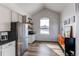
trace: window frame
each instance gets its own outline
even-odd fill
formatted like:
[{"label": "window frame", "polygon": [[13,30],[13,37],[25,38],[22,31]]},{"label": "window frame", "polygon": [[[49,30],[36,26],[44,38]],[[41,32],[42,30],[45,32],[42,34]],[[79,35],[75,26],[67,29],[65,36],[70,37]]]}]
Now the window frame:
[{"label": "window frame", "polygon": [[[49,32],[50,20],[48,17],[44,17],[40,19],[40,34],[50,35],[49,34]],[[47,23],[44,22],[49,22]],[[45,24],[46,24],[46,25],[45,26]],[[46,31],[47,31],[47,32],[46,33]]]}]

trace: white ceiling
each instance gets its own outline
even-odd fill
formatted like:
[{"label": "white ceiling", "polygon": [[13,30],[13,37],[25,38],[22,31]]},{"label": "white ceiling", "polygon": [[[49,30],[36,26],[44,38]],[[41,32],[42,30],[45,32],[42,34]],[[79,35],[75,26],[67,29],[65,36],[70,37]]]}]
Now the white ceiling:
[{"label": "white ceiling", "polygon": [[23,10],[24,10],[24,12],[31,15],[37,12],[43,8],[43,4],[37,3],[20,3],[15,5],[17,5],[17,6]]},{"label": "white ceiling", "polygon": [[51,10],[55,11],[59,13],[63,11],[62,10],[69,4],[65,3],[47,3],[49,4],[45,4],[45,7]]},{"label": "white ceiling", "polygon": [[[68,3],[13,3],[9,4],[5,3],[7,4],[2,4],[8,7],[16,10],[20,12],[22,12],[27,15],[28,13],[28,15],[32,15],[37,12],[44,8],[47,8],[51,10],[59,13],[62,12],[62,11],[65,7],[66,5],[67,7]],[[17,8],[14,8],[15,7]]]}]

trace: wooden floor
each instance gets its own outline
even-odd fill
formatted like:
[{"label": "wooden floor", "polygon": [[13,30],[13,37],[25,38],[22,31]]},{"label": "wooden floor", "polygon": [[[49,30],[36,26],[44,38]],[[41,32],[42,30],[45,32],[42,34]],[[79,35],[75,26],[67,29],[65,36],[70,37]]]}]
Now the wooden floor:
[{"label": "wooden floor", "polygon": [[29,44],[28,50],[22,55],[25,56],[58,56],[54,51],[47,46],[45,45],[48,44],[58,44],[56,43],[44,42],[36,42],[33,44]]}]

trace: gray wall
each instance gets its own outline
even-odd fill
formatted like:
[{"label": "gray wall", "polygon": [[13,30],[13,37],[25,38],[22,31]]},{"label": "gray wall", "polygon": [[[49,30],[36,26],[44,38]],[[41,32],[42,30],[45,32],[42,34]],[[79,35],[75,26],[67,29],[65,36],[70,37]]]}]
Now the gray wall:
[{"label": "gray wall", "polygon": [[[40,11],[32,16],[33,21],[34,25],[34,29],[36,33],[35,39],[41,41],[52,41],[50,40],[54,41],[57,41],[57,35],[59,31],[59,14],[55,12],[45,8],[41,10]],[[49,19],[50,23],[50,27],[49,25],[50,29],[49,27],[50,35],[46,35],[40,34],[40,19],[43,17],[48,17],[50,20]]]}]

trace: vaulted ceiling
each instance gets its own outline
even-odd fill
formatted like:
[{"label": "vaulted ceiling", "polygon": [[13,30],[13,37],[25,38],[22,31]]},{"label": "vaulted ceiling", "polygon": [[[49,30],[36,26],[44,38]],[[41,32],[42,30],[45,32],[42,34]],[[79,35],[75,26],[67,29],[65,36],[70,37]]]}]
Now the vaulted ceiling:
[{"label": "vaulted ceiling", "polygon": [[12,9],[13,11],[13,9],[18,12],[22,14],[31,15],[32,15],[44,8],[47,8],[51,10],[56,12],[61,13],[63,10],[68,4],[69,3],[11,3],[9,4],[5,3],[7,4],[4,3],[3,5],[7,6],[7,7]]}]

